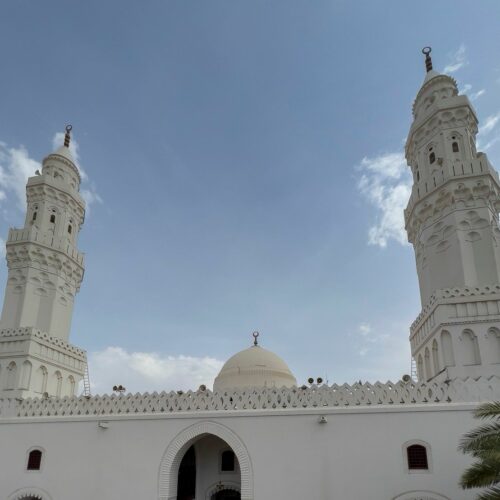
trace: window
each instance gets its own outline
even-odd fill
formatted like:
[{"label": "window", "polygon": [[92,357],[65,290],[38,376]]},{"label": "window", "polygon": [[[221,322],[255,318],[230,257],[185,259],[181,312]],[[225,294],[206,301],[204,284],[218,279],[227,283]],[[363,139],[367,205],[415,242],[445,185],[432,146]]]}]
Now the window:
[{"label": "window", "polygon": [[33,212],[32,221],[35,221],[37,217],[37,212],[35,212],[37,211]]},{"label": "window", "polygon": [[68,229],[67,229],[69,234],[73,233],[72,232],[72,228],[71,223],[69,226],[68,224]]},{"label": "window", "polygon": [[432,152],[429,155],[429,163],[432,164],[435,162],[436,156],[435,158],[435,154],[436,153]]},{"label": "window", "polygon": [[233,451],[229,450],[222,452],[221,459],[221,471],[224,472],[233,472],[235,469],[235,456]]},{"label": "window", "polygon": [[470,330],[466,330],[462,333],[463,349],[463,365],[476,365],[481,364],[481,360],[478,341],[477,336]]},{"label": "window", "polygon": [[50,219],[50,223],[55,223],[55,214],[51,214]]},{"label": "window", "polygon": [[30,452],[28,457],[27,470],[40,470],[41,464],[42,455],[42,451],[38,449],[35,449]]},{"label": "window", "polygon": [[407,447],[408,470],[427,470],[430,468],[428,466],[427,451],[425,446],[417,444],[415,444]]},{"label": "window", "polygon": [[456,153],[457,152],[459,152],[459,147],[457,142],[453,142],[452,145],[452,151]]}]

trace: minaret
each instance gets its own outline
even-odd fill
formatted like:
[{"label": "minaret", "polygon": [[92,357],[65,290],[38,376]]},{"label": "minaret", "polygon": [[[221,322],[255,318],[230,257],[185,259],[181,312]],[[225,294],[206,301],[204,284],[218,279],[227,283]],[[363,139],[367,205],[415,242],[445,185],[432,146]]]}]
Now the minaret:
[{"label": "minaret", "polygon": [[73,395],[84,373],[86,362],[86,352],[68,343],[75,294],[79,291],[84,272],[83,255],[77,249],[77,239],[85,214],[85,204],[79,193],[81,177],[69,150],[71,126],[67,126],[63,146],[43,160],[42,172],[28,179],[26,188],[27,198],[27,210],[24,227],[20,229],[10,229],[6,249],[8,275],[3,308],[0,323],[0,397],[58,396]]},{"label": "minaret", "polygon": [[427,73],[413,105],[413,119],[406,145],[406,158],[413,175],[412,193],[405,212],[405,223],[409,241],[414,245],[422,306],[422,311],[411,327],[410,332],[412,355],[416,361],[419,379],[440,379],[500,375],[500,232],[498,224],[498,212],[500,208],[500,184],[498,175],[489,162],[485,154],[476,150],[477,116],[467,96],[459,95],[455,79],[433,70],[429,46],[423,50]]}]

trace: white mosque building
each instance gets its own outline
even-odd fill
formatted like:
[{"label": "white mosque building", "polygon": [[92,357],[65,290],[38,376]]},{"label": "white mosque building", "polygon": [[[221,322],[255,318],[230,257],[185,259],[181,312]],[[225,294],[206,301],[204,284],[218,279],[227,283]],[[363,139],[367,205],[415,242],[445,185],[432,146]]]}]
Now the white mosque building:
[{"label": "white mosque building", "polygon": [[481,402],[500,399],[500,232],[498,222],[500,203],[500,180],[485,154],[476,150],[477,116],[467,96],[459,94],[455,80],[433,70],[429,50],[425,50],[427,73],[413,105],[413,121],[406,144],[406,157],[415,181],[405,214],[407,235],[415,250],[422,310],[410,329],[410,342],[418,373],[418,381],[408,376],[394,383],[299,386],[283,359],[259,345],[256,334],[254,344],[230,358],[218,374],[212,391],[202,385],[197,391],[127,395],[91,396],[87,388],[82,396],[74,394],[86,373],[86,352],[68,343],[73,304],[83,278],[84,263],[76,241],[84,219],[85,205],[79,193],[80,176],[69,150],[70,127],[63,146],[43,160],[43,169],[27,182],[27,210],[24,228],[9,230],[6,257],[9,270],[0,327],[0,500],[231,500],[463,500],[475,498],[475,492],[461,490],[457,481],[471,460],[456,450],[461,436],[476,425],[471,412]]}]

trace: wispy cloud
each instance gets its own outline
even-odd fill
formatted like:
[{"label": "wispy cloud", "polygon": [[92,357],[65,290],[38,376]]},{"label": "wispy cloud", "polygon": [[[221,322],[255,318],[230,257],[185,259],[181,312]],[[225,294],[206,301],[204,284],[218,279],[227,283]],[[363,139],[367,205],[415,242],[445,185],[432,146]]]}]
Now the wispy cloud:
[{"label": "wispy cloud", "polygon": [[469,63],[466,58],[466,46],[462,43],[457,51],[450,57],[450,61],[443,70],[444,73],[453,73],[457,71]]},{"label": "wispy cloud", "polygon": [[477,143],[477,148],[483,151],[487,151],[494,145],[500,141],[500,133],[497,127],[500,123],[500,112],[496,113],[496,114],[488,116],[484,121],[483,125],[479,129]]},{"label": "wispy cloud", "polygon": [[480,96],[484,95],[486,91],[485,89],[480,89],[479,91],[475,92],[474,92],[469,96],[471,100],[472,101],[473,101],[477,100]]},{"label": "wispy cloud", "polygon": [[170,356],[155,352],[130,352],[120,347],[107,347],[107,349],[89,354],[89,368],[92,391],[98,394],[111,393],[113,385],[124,385],[128,392],[161,391],[197,389],[202,383],[212,388],[214,379],[222,367],[223,362],[211,357]]},{"label": "wispy cloud", "polygon": [[403,154],[398,152],[383,154],[374,158],[364,157],[356,169],[362,174],[358,182],[358,189],[365,198],[376,210],[376,222],[369,228],[368,239],[369,244],[386,247],[390,239],[402,244],[406,244],[406,233],[404,227],[404,218],[403,211],[408,201],[411,191],[412,179]]},{"label": "wispy cloud", "polygon": [[[41,169],[41,163],[31,157],[25,146],[11,147],[4,142],[0,142],[0,203],[8,200],[11,195],[15,198],[16,204],[19,210],[24,211],[26,207],[26,199],[25,188],[28,178],[35,175],[35,171]],[[81,195],[89,205],[98,202],[103,202],[98,194],[93,183],[89,182],[88,176],[79,164],[78,145],[77,141],[73,140],[70,148],[81,173],[84,187],[81,191]],[[58,148],[63,142],[64,134],[56,133],[52,141],[54,149]]]},{"label": "wispy cloud", "polygon": [[473,101],[477,100],[478,98],[486,93],[486,89],[481,89],[475,92],[471,92],[472,88],[473,88],[471,84],[467,83],[460,89],[459,90],[459,94],[467,94],[470,100]]},{"label": "wispy cloud", "polygon": [[6,200],[9,194],[13,194],[20,209],[24,209],[26,203],[25,196],[25,187],[28,177],[35,175],[35,171],[40,168],[40,164],[29,156],[27,149],[23,146],[16,148],[9,147],[4,143],[0,143],[0,188],[1,192],[0,201]]},{"label": "wispy cloud", "polygon": [[483,125],[481,127],[480,125],[479,134],[481,135],[485,135],[490,133],[496,127],[499,122],[500,118],[500,112],[496,113],[498,114],[488,116],[484,121]]}]

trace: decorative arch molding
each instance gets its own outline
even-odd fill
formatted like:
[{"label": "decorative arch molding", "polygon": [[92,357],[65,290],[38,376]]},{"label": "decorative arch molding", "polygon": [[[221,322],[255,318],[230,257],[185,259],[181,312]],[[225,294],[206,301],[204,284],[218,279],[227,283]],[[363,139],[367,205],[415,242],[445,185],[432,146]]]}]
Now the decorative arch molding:
[{"label": "decorative arch molding", "polygon": [[412,491],[404,493],[393,498],[393,500],[450,500],[449,498],[439,494],[430,491],[426,491],[420,490],[422,491]]},{"label": "decorative arch molding", "polygon": [[[207,500],[211,500],[213,495],[217,493],[220,488],[220,484],[217,482],[210,486],[207,491],[205,499]],[[224,490],[231,490],[235,491],[240,492],[240,485],[236,483],[224,481],[222,484]]]},{"label": "decorative arch molding", "polygon": [[177,500],[177,489],[178,473],[181,461],[188,448],[197,440],[206,435],[213,435],[218,437],[224,441],[232,448],[239,462],[241,475],[241,500],[253,500],[253,470],[249,454],[241,439],[229,428],[219,423],[208,421],[204,421],[193,425],[180,432],[170,443],[164,453],[160,463],[159,472],[158,490],[159,500]]},{"label": "decorative arch molding", "polygon": [[9,496],[7,500],[25,500],[29,499],[34,498],[38,500],[52,500],[52,497],[45,491],[41,489],[33,487],[26,488],[18,489]]}]

